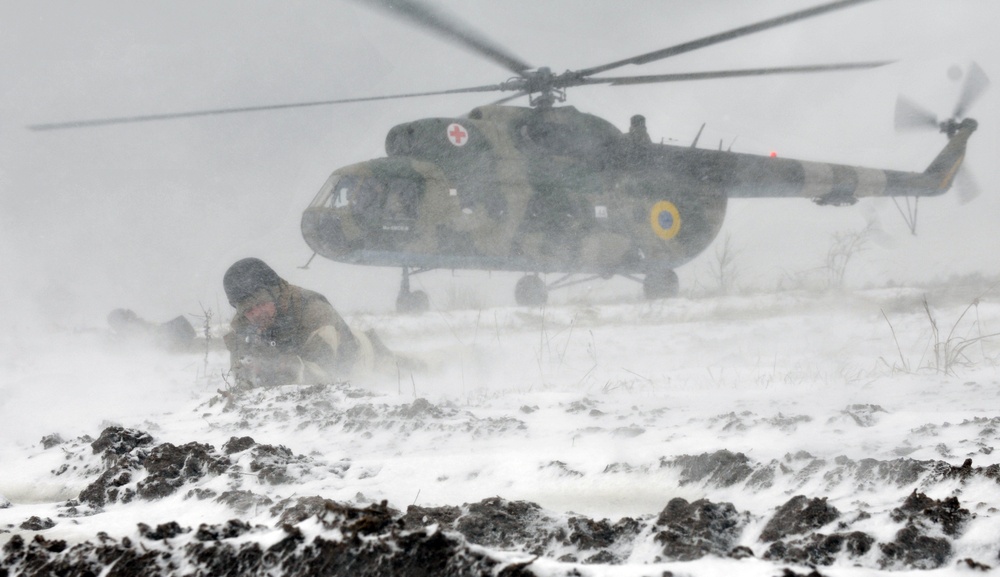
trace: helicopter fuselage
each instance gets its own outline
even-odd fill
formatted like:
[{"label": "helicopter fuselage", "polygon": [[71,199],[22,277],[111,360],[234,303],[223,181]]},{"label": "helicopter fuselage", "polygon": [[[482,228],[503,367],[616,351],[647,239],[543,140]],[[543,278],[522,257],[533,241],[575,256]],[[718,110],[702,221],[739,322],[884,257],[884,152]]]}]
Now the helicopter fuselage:
[{"label": "helicopter fuselage", "polygon": [[387,156],[335,170],[302,216],[304,240],[321,256],[345,263],[410,267],[602,274],[641,274],[676,268],[697,256],[715,239],[723,223],[728,197],[807,197],[821,204],[848,205],[865,196],[942,194],[949,186],[975,124],[959,131],[925,173],[900,172],[651,143],[648,136],[624,133],[607,121],[569,107],[535,109],[493,105],[474,109],[467,118],[428,118],[394,127],[386,138]]}]

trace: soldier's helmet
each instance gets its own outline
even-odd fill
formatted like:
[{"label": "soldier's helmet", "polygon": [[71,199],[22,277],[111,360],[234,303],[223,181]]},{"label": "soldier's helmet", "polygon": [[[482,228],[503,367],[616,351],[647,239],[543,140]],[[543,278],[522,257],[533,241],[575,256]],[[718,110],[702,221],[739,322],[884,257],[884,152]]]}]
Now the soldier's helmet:
[{"label": "soldier's helmet", "polygon": [[277,287],[280,283],[280,278],[274,270],[261,260],[256,258],[246,258],[236,262],[226,271],[223,281],[224,289],[229,302],[233,307],[237,307],[240,302],[251,296],[261,288]]}]

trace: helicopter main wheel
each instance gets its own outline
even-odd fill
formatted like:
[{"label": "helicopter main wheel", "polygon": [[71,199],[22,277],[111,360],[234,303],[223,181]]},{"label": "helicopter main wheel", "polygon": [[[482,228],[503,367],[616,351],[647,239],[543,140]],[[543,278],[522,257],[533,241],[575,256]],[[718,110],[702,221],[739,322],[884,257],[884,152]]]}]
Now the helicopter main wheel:
[{"label": "helicopter main wheel", "polygon": [[676,297],[679,293],[679,280],[677,274],[671,269],[663,269],[651,271],[647,273],[643,281],[643,289],[646,300]]},{"label": "helicopter main wheel", "polygon": [[419,314],[429,310],[429,300],[427,294],[423,291],[419,290],[415,291],[410,291],[410,266],[404,266],[402,270],[402,276],[399,293],[396,302],[396,310],[400,313],[414,313]]},{"label": "helicopter main wheel", "polygon": [[544,282],[541,278],[536,275],[527,275],[519,279],[515,287],[515,300],[518,305],[523,306],[544,306],[547,302],[547,297],[548,291]]},{"label": "helicopter main wheel", "polygon": [[419,290],[410,292],[400,292],[396,301],[396,310],[400,313],[421,313],[429,311],[429,299],[427,295],[424,291]]}]

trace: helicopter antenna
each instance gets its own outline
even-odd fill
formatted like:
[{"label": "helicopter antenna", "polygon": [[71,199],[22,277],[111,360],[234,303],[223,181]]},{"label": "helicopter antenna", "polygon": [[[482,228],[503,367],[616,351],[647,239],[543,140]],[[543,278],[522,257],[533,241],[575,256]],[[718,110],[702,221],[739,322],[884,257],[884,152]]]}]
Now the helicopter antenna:
[{"label": "helicopter antenna", "polygon": [[304,270],[308,270],[311,263],[317,254],[314,250],[312,255],[308,260],[305,265],[298,267],[300,269]]}]

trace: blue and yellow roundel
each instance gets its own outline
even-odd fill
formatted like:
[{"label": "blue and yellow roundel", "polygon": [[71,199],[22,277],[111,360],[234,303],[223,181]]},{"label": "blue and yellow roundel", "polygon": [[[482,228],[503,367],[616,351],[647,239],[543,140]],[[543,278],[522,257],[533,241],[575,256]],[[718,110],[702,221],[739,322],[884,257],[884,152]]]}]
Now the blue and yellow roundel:
[{"label": "blue and yellow roundel", "polygon": [[677,208],[672,202],[666,201],[660,201],[653,205],[650,215],[650,220],[653,231],[656,235],[665,240],[671,239],[677,235],[681,226],[681,217]]}]

